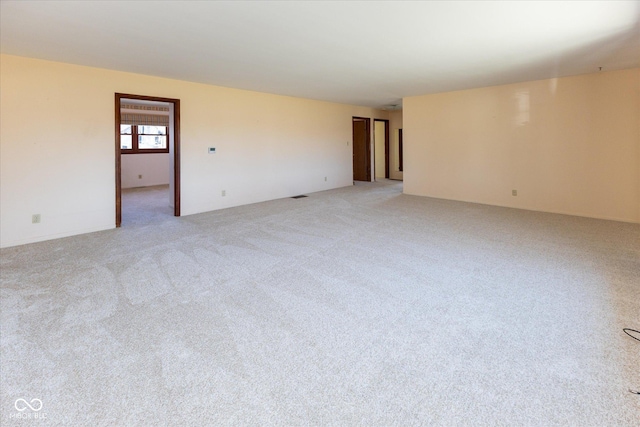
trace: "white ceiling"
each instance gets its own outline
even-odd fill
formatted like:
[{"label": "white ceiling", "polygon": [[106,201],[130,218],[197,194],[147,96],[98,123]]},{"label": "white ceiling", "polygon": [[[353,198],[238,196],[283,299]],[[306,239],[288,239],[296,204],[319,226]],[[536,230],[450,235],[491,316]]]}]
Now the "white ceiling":
[{"label": "white ceiling", "polygon": [[640,66],[640,1],[533,1],[321,2],[110,1],[2,1],[0,13],[0,41],[2,53],[31,57],[285,95],[375,107],[400,104],[402,97],[595,72],[601,67],[606,71]]}]

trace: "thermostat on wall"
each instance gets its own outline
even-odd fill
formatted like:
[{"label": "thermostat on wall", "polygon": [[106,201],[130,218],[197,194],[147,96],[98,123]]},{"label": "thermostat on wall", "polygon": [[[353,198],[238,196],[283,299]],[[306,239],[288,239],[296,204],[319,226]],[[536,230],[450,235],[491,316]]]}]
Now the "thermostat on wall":
[{"label": "thermostat on wall", "polygon": [[216,148],[214,147],[209,147],[208,149],[208,153],[211,154],[215,154],[216,152]]}]

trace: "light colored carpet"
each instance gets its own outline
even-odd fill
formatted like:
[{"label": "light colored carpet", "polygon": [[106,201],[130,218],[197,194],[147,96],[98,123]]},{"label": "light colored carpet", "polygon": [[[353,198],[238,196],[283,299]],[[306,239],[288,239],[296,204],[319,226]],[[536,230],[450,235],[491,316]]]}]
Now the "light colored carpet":
[{"label": "light colored carpet", "polygon": [[[35,425],[15,414],[47,416],[36,425],[112,426],[239,425],[416,426],[420,425],[637,426],[640,421],[640,397],[627,391],[640,388],[640,344],[622,333],[622,327],[640,328],[640,225],[533,212],[402,195],[400,183],[387,181],[316,193],[302,199],[285,199],[180,218],[157,214],[149,221],[131,219],[118,229],[7,249],[1,251],[1,404],[3,425]],[[15,410],[16,399],[41,399],[41,411]]]},{"label": "light colored carpet", "polygon": [[155,186],[123,189],[121,198],[122,216],[121,227],[126,228],[136,227],[163,222],[173,216],[173,208],[169,206],[170,201],[169,184]]}]

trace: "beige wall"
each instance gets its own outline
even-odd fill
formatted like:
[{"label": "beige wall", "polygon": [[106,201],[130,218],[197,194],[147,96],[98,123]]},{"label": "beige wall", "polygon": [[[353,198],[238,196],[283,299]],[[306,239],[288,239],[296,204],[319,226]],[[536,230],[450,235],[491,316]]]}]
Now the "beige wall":
[{"label": "beige wall", "polygon": [[[1,247],[112,228],[115,222],[114,113],[114,92],[181,99],[181,208],[184,215],[344,186],[352,185],[352,116],[386,118],[386,113],[374,109],[273,95],[81,66],[3,55],[0,59],[0,118]],[[42,223],[31,224],[31,215],[41,213]],[[217,154],[206,153],[209,146],[217,147]]]},{"label": "beige wall", "polygon": [[[404,193],[543,211],[633,222],[640,222],[640,69],[632,69],[438,94],[404,98],[403,103],[405,164]],[[517,190],[518,196],[512,196],[512,190]]]},{"label": "beige wall", "polygon": [[398,131],[403,128],[403,114],[402,110],[397,110],[389,112],[390,128],[390,171],[389,175],[390,179],[403,180],[403,172],[399,170],[399,164]]},{"label": "beige wall", "polygon": [[121,182],[122,188],[129,188],[161,185],[170,183],[170,154],[166,153],[149,153],[145,154],[123,154],[121,158]]}]

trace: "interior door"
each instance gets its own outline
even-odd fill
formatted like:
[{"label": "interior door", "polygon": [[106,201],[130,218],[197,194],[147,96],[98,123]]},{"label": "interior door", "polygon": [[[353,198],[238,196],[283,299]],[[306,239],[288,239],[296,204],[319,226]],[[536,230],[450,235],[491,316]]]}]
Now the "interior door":
[{"label": "interior door", "polygon": [[359,118],[353,117],[353,179],[357,181],[371,181],[371,163],[370,150],[369,119],[365,118]]}]

